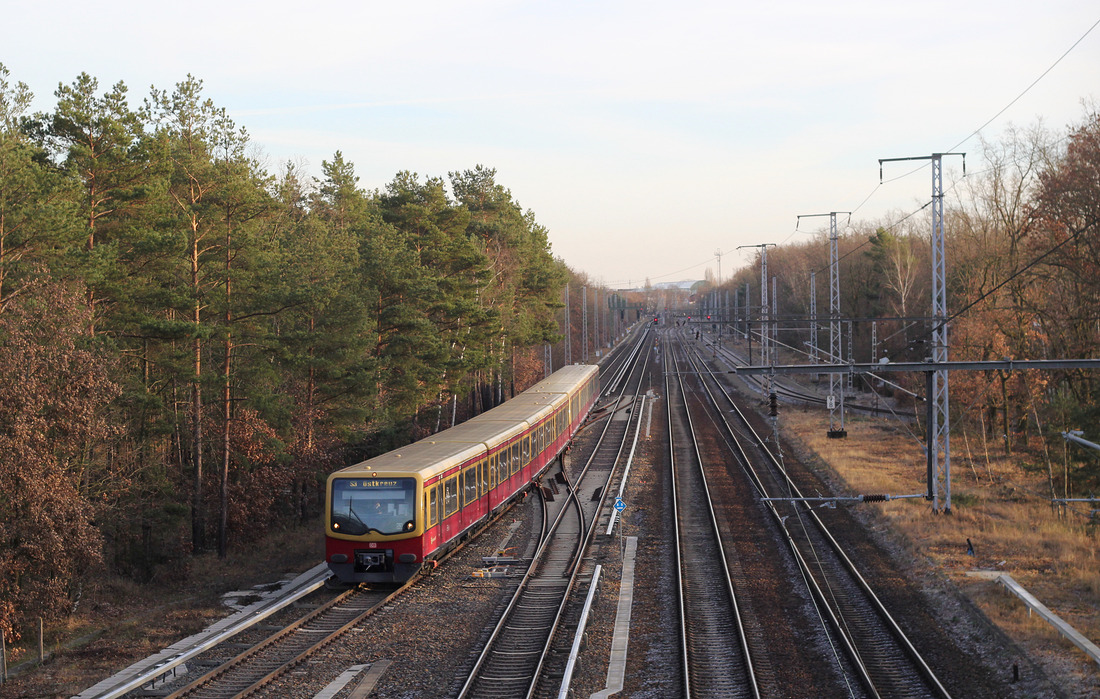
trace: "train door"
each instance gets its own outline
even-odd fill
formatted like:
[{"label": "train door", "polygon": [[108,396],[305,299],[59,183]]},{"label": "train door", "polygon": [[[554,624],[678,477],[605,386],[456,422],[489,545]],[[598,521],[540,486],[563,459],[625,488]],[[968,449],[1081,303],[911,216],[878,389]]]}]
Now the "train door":
[{"label": "train door", "polygon": [[435,549],[439,543],[440,503],[440,487],[436,483],[426,489],[426,505],[425,510],[427,538],[425,549],[430,551]]},{"label": "train door", "polygon": [[459,475],[455,474],[444,481],[443,488],[443,531],[440,542],[445,542],[461,530],[459,518],[455,517],[459,510]]},{"label": "train door", "polygon": [[497,458],[496,454],[492,454],[487,458],[487,463],[490,476],[490,490],[491,494],[490,501],[490,506],[495,507],[501,502],[502,498],[501,494],[502,490],[498,487],[500,483],[498,476],[497,462]]},{"label": "train door", "polygon": [[477,516],[481,516],[489,511],[488,492],[488,462],[485,458],[477,462]]}]

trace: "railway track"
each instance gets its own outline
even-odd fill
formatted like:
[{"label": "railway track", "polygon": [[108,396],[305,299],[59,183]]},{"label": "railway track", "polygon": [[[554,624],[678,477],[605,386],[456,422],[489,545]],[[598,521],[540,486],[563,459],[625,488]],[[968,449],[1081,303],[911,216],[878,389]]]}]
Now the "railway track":
[{"label": "railway track", "polygon": [[541,488],[544,504],[544,532],[540,537],[541,542],[528,569],[456,693],[456,697],[517,697],[556,696],[562,676],[561,658],[552,654],[558,632],[571,602],[570,595],[582,576],[580,564],[627,443],[630,422],[627,418],[634,404],[647,349],[644,334],[618,371],[613,371],[607,389],[616,393],[597,409],[589,427],[602,426],[596,449],[576,474],[569,474],[564,469],[554,472],[552,481]]},{"label": "railway track", "polygon": [[679,614],[681,633],[682,686],[686,697],[760,697],[744,627],[708,485],[682,374],[677,370],[675,376],[666,375],[665,393],[668,398],[669,453],[673,494],[673,520],[676,525],[676,567],[679,584]]},{"label": "railway track", "polygon": [[[809,390],[794,382],[785,381],[773,376],[769,377],[771,390],[782,400],[825,408],[828,403],[828,396]],[[899,414],[889,406],[889,401],[876,395],[872,395],[873,405],[855,401],[855,394],[845,390],[844,406],[847,411],[871,415],[890,416],[902,420],[910,420],[912,416]],[[722,361],[728,369],[750,365],[749,360],[726,344],[715,342],[703,335],[700,340],[710,351],[714,359]],[[760,376],[743,376],[743,380],[759,393],[765,394],[764,381]],[[923,396],[914,396],[915,401],[922,402]]]},{"label": "railway track", "polygon": [[695,356],[692,371],[701,375],[703,393],[714,408],[715,420],[723,426],[730,448],[760,498],[789,498],[768,501],[768,511],[788,542],[821,616],[827,623],[835,649],[844,653],[845,674],[854,676],[848,687],[849,694],[857,684],[869,697],[949,697],[948,693],[859,572],[820,517],[802,498],[802,493],[788,476],[778,456],[767,445],[777,444],[776,434],[762,438],[748,416],[742,412],[715,374],[705,366],[703,357]]},{"label": "railway track", "polygon": [[166,699],[224,699],[246,696],[254,692],[320,650],[410,587],[409,583],[394,591],[388,592],[369,591],[356,588],[343,593],[299,620],[193,681],[188,685],[169,694]]},{"label": "railway track", "polygon": [[552,527],[549,523],[552,507],[556,500],[549,500],[543,495],[541,543],[528,569],[484,647],[458,696],[463,697],[507,697],[526,696],[541,667],[546,643],[555,626],[568,591],[569,580],[567,573],[571,566],[580,542],[578,530],[579,518],[568,515],[570,502],[562,503]]}]

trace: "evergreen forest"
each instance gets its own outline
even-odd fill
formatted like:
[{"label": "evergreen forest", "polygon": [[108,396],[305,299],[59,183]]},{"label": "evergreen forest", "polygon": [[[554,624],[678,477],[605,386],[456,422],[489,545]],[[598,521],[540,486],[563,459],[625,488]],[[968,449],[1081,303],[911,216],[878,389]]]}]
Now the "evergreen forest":
[{"label": "evergreen forest", "polygon": [[315,521],[323,500],[323,479],[335,469],[436,431],[494,405],[542,376],[545,346],[560,339],[557,317],[570,270],[551,254],[547,231],[496,179],[495,170],[479,166],[440,178],[399,171],[381,191],[360,188],[353,164],[336,151],[314,179],[294,163],[266,172],[246,131],[204,95],[202,81],[192,77],[135,101],[122,82],[106,89],[86,73],[58,87],[53,112],[29,114],[32,92],[0,66],[0,627],[10,641],[38,615],[50,619],[67,614],[79,598],[84,577],[103,567],[141,581],[193,554],[249,544],[273,529]]}]

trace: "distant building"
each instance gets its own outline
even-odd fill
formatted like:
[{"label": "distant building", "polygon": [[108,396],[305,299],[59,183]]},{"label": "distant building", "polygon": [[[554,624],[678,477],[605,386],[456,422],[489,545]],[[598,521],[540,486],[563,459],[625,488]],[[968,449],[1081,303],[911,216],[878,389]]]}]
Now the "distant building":
[{"label": "distant building", "polygon": [[662,282],[651,285],[648,289],[645,287],[638,287],[627,289],[617,289],[622,293],[643,293],[648,290],[653,291],[657,291],[668,290],[689,292],[705,282],[702,280],[684,280],[686,281],[666,282]]}]

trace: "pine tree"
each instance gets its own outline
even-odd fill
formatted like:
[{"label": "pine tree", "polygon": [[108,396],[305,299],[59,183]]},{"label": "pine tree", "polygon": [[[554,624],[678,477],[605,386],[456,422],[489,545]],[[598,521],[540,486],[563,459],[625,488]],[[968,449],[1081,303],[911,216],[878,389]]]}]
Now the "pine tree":
[{"label": "pine tree", "polygon": [[[374,332],[369,326],[359,271],[359,240],[351,225],[357,217],[348,210],[364,211],[363,202],[355,202],[356,193],[347,191],[341,202],[308,192],[295,167],[289,166],[277,188],[282,207],[276,233],[277,255],[272,261],[278,272],[267,286],[277,294],[274,304],[288,307],[275,322],[274,349],[279,357],[280,392],[292,398],[290,451],[297,457],[315,463],[337,437],[344,438],[361,429],[369,409],[371,365],[366,339]],[[330,179],[324,183],[330,195],[337,189]],[[342,213],[334,215],[334,210],[342,203]]]},{"label": "pine tree", "polygon": [[471,214],[469,229],[489,259],[492,276],[482,295],[482,302],[500,318],[500,324],[490,350],[498,367],[494,403],[504,400],[502,377],[511,368],[515,352],[556,340],[557,329],[554,311],[560,306],[559,295],[569,273],[551,254],[546,230],[536,223],[532,213],[523,211],[506,188],[495,182],[495,170],[478,166],[472,170],[450,173],[451,184],[456,198]]},{"label": "pine tree", "polygon": [[63,175],[50,165],[44,151],[33,143],[23,130],[25,114],[34,96],[22,81],[12,86],[8,81],[9,71],[0,63],[0,313],[37,278],[64,255],[74,237],[73,213],[71,207],[71,188]]},{"label": "pine tree", "polygon": [[[55,93],[58,101],[54,112],[36,117],[36,129],[46,145],[59,159],[61,166],[73,181],[79,184],[79,199],[75,204],[79,210],[85,233],[83,251],[75,261],[80,275],[88,286],[88,302],[95,312],[97,305],[118,295],[126,273],[117,260],[119,247],[129,244],[125,239],[126,219],[141,205],[147,192],[151,174],[142,146],[143,126],[139,115],[128,107],[126,86],[121,81],[103,95],[98,95],[99,81],[82,72],[71,85],[60,85]],[[98,312],[94,314],[88,331],[94,334]]]},{"label": "pine tree", "polygon": [[490,276],[488,261],[469,232],[469,212],[448,199],[441,178],[429,178],[422,184],[414,173],[400,172],[378,199],[383,219],[403,233],[416,255],[416,262],[431,281],[419,301],[439,340],[439,358],[433,363],[437,373],[430,380],[425,392],[434,384],[434,395],[438,403],[436,424],[440,423],[444,391],[457,395],[460,380],[474,370],[485,368],[485,351],[486,335],[495,325],[493,314],[479,303],[479,292]]},{"label": "pine tree", "polygon": [[168,310],[170,318],[178,313],[189,324],[190,372],[185,378],[189,388],[190,456],[193,468],[192,515],[192,547],[197,554],[206,548],[206,523],[203,481],[203,461],[206,443],[203,427],[203,342],[212,333],[206,318],[209,287],[208,268],[215,263],[219,242],[214,238],[220,213],[216,193],[224,184],[224,177],[215,165],[212,154],[218,120],[224,118],[224,110],[216,108],[211,100],[202,98],[202,82],[189,76],[170,93],[154,89],[147,103],[147,111],[154,117],[159,150],[169,168],[165,186],[166,208],[164,225],[176,231],[183,241],[181,274],[168,282],[176,286],[175,295],[178,305]]}]

